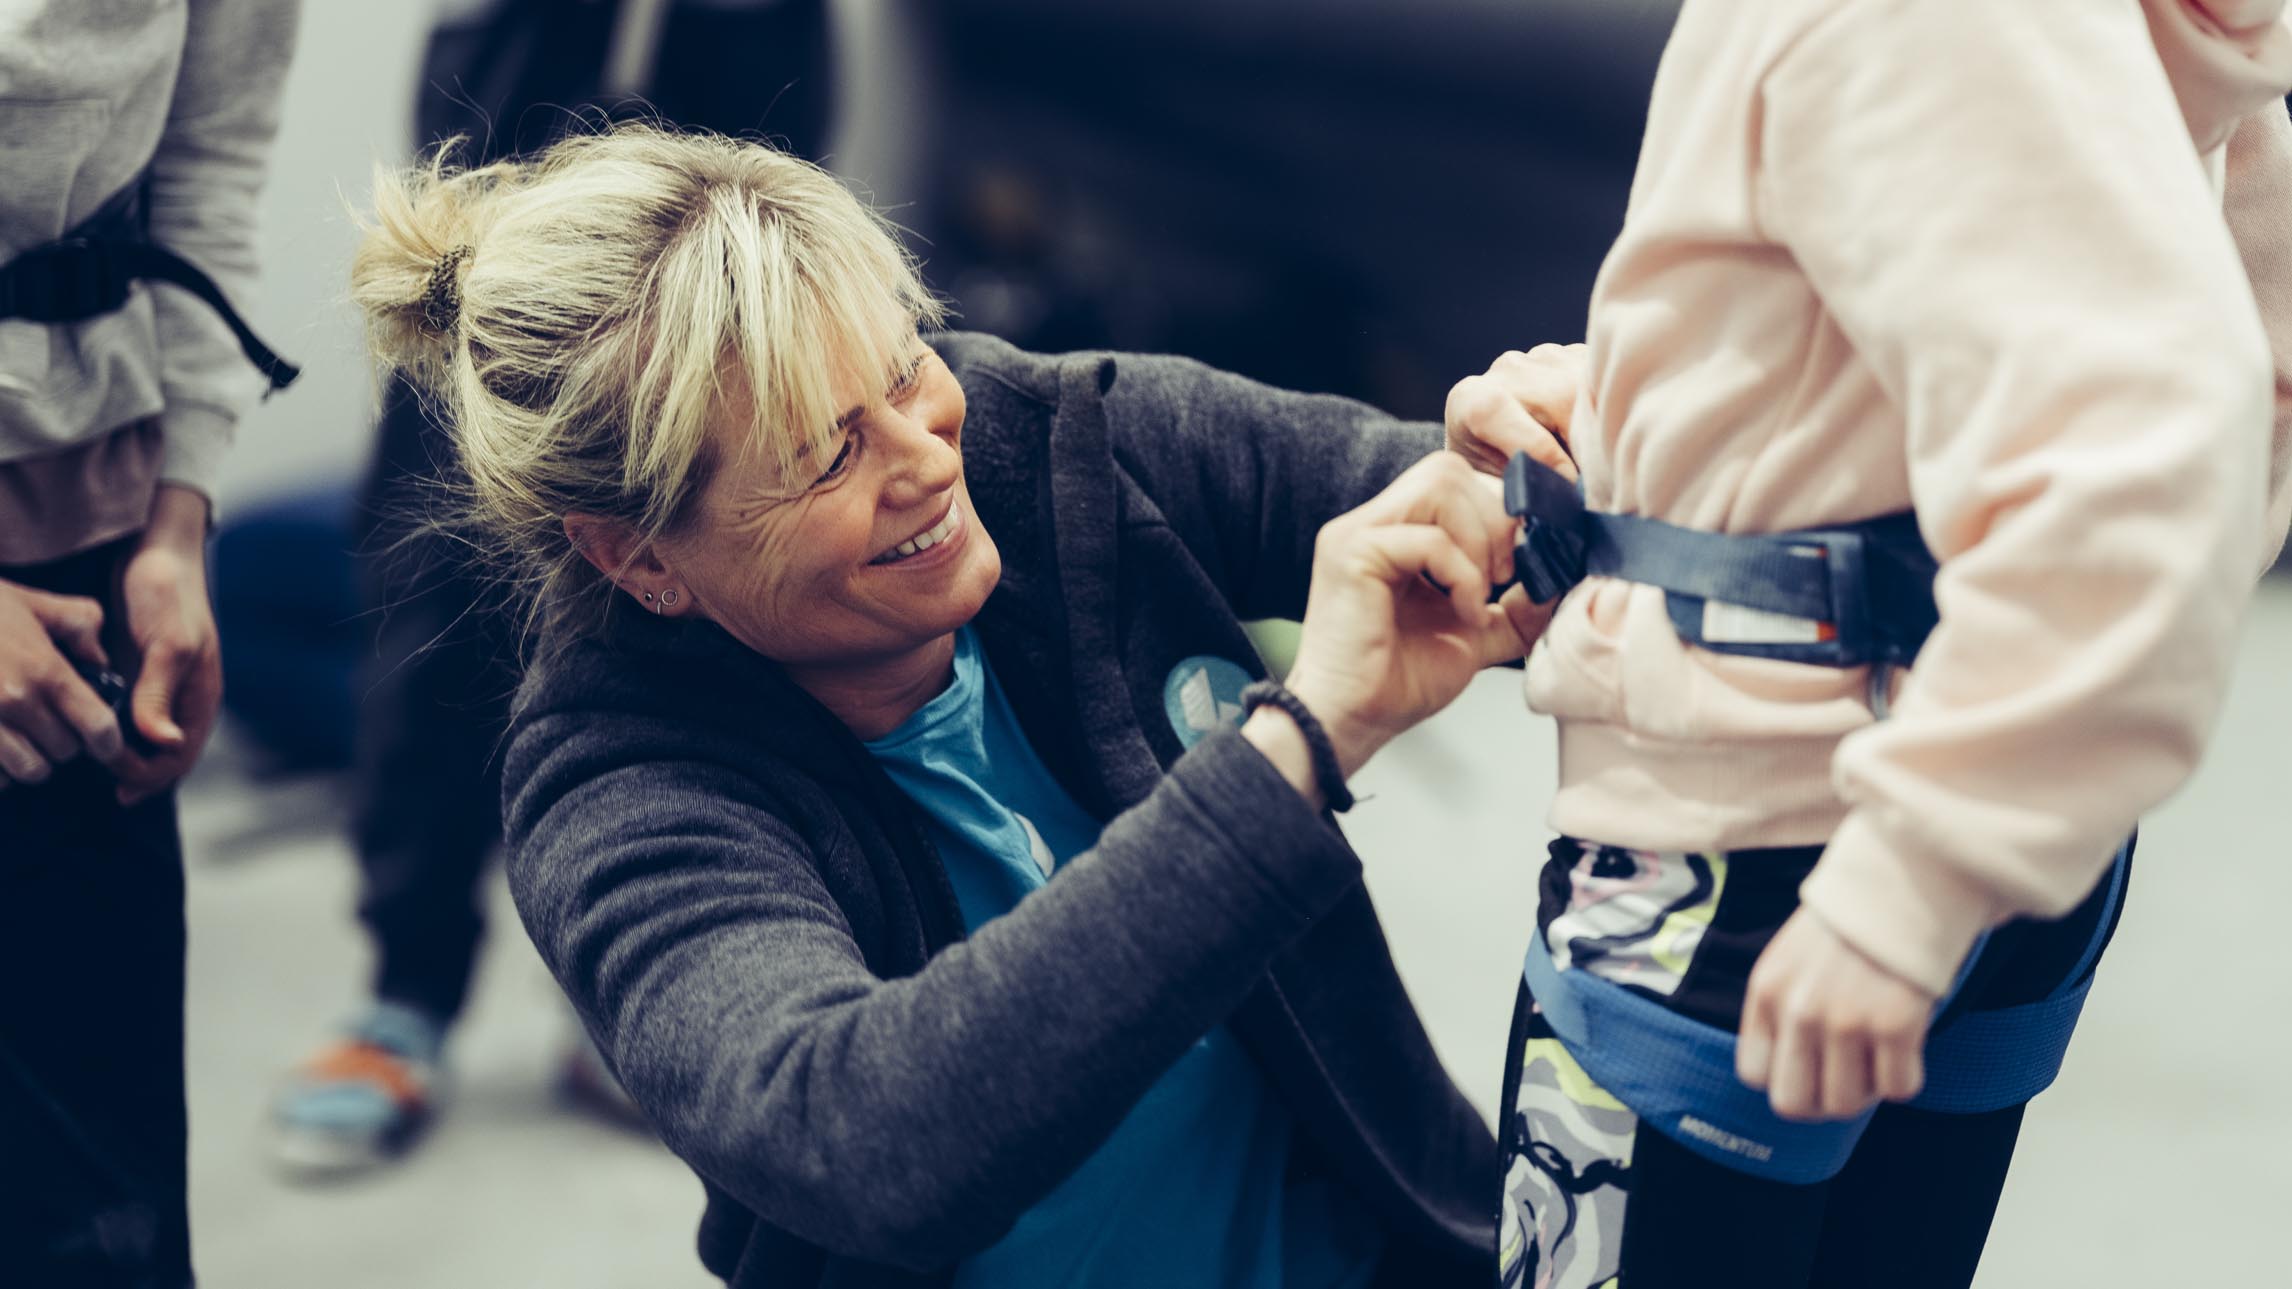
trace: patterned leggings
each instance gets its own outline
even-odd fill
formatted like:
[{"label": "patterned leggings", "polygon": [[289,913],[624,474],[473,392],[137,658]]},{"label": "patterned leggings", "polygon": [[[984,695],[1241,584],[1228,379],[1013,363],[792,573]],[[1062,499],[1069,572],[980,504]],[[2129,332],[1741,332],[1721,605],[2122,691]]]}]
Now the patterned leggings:
[{"label": "patterned leggings", "polygon": [[[1505,1175],[1500,1237],[1502,1289],[1708,1289],[1737,1285],[1774,1289],[1946,1289],[1971,1283],[2010,1162],[2024,1106],[1978,1115],[1943,1114],[1888,1104],[1877,1112],[1844,1170],[1825,1182],[1797,1186],[1757,1178],[1703,1159],[1647,1125],[1590,1078],[1554,1036],[1523,985],[1512,1022],[1500,1129]],[[1707,1024],[1735,1031],[1750,967],[1797,904],[1797,889],[1822,851],[1817,847],[1695,854],[1636,852],[1563,838],[1553,843],[1542,875],[1538,917],[1557,968],[1593,972]],[[2105,886],[2059,922],[2019,922],[1996,933],[1954,1006],[2002,1007],[2040,997],[2073,969],[2100,919],[2118,915]]]}]

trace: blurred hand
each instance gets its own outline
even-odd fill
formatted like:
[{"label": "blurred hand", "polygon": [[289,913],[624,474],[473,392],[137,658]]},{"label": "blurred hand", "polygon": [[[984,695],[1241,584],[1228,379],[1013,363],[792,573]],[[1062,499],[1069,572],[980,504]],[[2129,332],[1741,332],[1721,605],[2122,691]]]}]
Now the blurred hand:
[{"label": "blurred hand", "polygon": [[141,546],[126,566],[123,589],[128,628],[142,658],[130,704],[132,720],[154,749],[147,755],[125,754],[116,768],[121,803],[129,805],[168,787],[187,773],[204,747],[218,716],[222,689],[219,644],[207,590],[204,556],[207,504],[204,496],[185,488],[163,484]]},{"label": "blurred hand", "polygon": [[1491,586],[1509,575],[1515,521],[1504,513],[1500,499],[1459,455],[1442,450],[1418,462],[1373,500],[1330,522],[1320,531],[1297,657],[1286,682],[1328,730],[1343,769],[1348,776],[1389,739],[1453,701],[1477,670],[1521,657],[1547,617],[1519,595],[1518,614],[1487,602]]},{"label": "blurred hand", "polygon": [[1449,449],[1463,456],[1484,473],[1500,475],[1513,454],[1518,451],[1574,480],[1577,473],[1566,447],[1574,407],[1584,378],[1588,352],[1586,345],[1542,344],[1527,352],[1511,351],[1500,356],[1485,373],[1458,381],[1448,396],[1444,418]]},{"label": "blurred hand", "polygon": [[55,767],[85,752],[112,766],[123,756],[123,736],[111,709],[73,669],[72,657],[101,667],[106,661],[100,642],[103,612],[97,601],[83,597],[56,595],[0,580],[0,788],[44,782]]},{"label": "blurred hand", "polygon": [[1922,1050],[1937,998],[1875,963],[1834,933],[1816,916],[1801,908],[1789,918],[1756,962],[1749,980],[1737,1050],[1738,1074],[1749,1087],[1765,1090],[1777,1115],[1790,1120],[1846,1119],[1858,1115],[1880,1100],[1906,1101],[1916,1097],[1923,1085]]}]

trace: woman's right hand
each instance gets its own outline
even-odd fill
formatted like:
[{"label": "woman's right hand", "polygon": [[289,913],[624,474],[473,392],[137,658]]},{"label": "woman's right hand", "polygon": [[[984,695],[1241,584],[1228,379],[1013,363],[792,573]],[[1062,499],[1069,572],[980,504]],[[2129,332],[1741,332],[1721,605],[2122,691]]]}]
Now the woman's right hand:
[{"label": "woman's right hand", "polygon": [[86,751],[107,764],[118,762],[123,752],[122,732],[111,709],[75,671],[65,653],[99,666],[106,662],[99,638],[103,617],[101,606],[86,597],[56,595],[0,580],[0,789],[14,783],[35,784],[48,779],[53,767]]},{"label": "woman's right hand", "polygon": [[[1343,771],[1349,776],[1389,739],[1450,703],[1480,669],[1519,658],[1549,618],[1516,587],[1498,604],[1488,603],[1491,587],[1509,578],[1515,521],[1503,511],[1499,494],[1458,454],[1441,450],[1412,466],[1374,499],[1323,526],[1316,543],[1312,577],[1297,657],[1285,683],[1326,728]],[[1268,708],[1259,718],[1282,720]]]}]

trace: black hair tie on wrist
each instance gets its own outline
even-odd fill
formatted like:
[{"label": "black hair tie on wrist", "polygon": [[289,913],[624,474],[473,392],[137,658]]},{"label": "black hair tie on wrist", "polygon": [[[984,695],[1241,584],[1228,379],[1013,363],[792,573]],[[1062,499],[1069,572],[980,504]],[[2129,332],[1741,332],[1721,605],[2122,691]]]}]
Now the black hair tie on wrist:
[{"label": "black hair tie on wrist", "polygon": [[1241,693],[1241,703],[1246,713],[1264,705],[1276,706],[1289,715],[1304,738],[1315,777],[1330,811],[1340,813],[1348,811],[1355,803],[1326,730],[1302,700],[1277,681],[1266,679],[1251,684]]}]

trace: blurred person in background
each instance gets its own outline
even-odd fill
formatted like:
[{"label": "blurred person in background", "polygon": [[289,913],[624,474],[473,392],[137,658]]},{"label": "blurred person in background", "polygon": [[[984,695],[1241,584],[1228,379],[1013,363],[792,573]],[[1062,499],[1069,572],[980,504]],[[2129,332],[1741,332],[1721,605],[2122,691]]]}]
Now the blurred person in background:
[{"label": "blurred person in background", "polygon": [[[1349,399],[1286,393],[1179,359],[1127,354],[1032,355],[985,336],[933,332],[941,310],[884,223],[825,172],[764,146],[629,127],[560,143],[529,164],[385,178],[352,277],[378,352],[445,406],[475,532],[529,595],[538,625],[504,767],[510,885],[528,930],[624,1085],[707,1188],[701,1259],[731,1285],[1414,1286],[1485,1283],[1494,1272],[1494,1141],[1440,1064],[1401,985],[1355,856],[1325,811],[1348,806],[1347,775],[1543,625],[1519,595],[1493,605],[1513,526],[1434,424],[1402,422]],[[1303,618],[1288,687],[1266,684],[1239,617]]]},{"label": "blurred person in background", "polygon": [[[1872,591],[1869,617],[1917,624],[1895,666],[1791,657],[1863,633],[1848,621],[1755,612],[1625,564],[1566,596],[1528,666],[1529,702],[1560,725],[1562,780],[1503,1094],[1505,1284],[1552,1289],[1733,1285],[1943,1289],[1973,1280],[2031,1095],[2045,1086],[2122,907],[2131,829],[2193,771],[2215,722],[2248,598],[2292,521],[2292,33],[2282,0],[2150,0],[2074,5],[1937,0],[1748,5],[1689,0],[1658,75],[1631,209],[1593,295],[1587,347],[1503,359],[1467,401],[1545,379],[1582,389],[1567,425],[1586,505],[1699,552],[1852,547],[1826,532],[1861,523],[1872,575],[1900,556],[1875,526],[1906,518],[1932,601]],[[1481,434],[1456,446],[1491,464],[1511,446]]]},{"label": "blurred person in background", "polygon": [[[273,1101],[272,1153],[295,1175],[324,1176],[365,1169],[402,1156],[439,1106],[446,1040],[468,997],[482,935],[483,874],[500,836],[499,754],[514,685],[514,640],[483,577],[453,540],[425,531],[424,520],[453,476],[446,436],[432,409],[402,380],[388,386],[373,462],[357,510],[360,587],[379,632],[356,684],[354,846],[361,873],[359,913],[374,946],[373,999],[292,1074]],[[478,165],[520,155],[605,116],[635,114],[737,133],[769,134],[803,157],[817,156],[827,129],[831,91],[825,3],[813,0],[448,0],[427,45],[416,96],[416,137],[427,147],[458,138]],[[288,505],[264,530],[233,533],[231,584],[252,597],[269,594],[263,568],[285,569],[308,534],[307,506]],[[628,1114],[627,1104],[584,1043],[568,1053],[561,1075],[567,1092],[608,1112]],[[246,655],[249,668],[311,652],[297,645]],[[264,728],[310,719],[311,703],[298,700],[296,712],[264,713]]]},{"label": "blurred person in background", "polygon": [[217,714],[222,676],[204,563],[214,477],[238,417],[265,381],[280,388],[295,374],[235,314],[256,273],[255,208],[299,17],[295,0],[61,0],[0,10],[0,979],[0,1168],[11,1184],[0,1214],[0,1280],[36,1286],[189,1286],[183,1047],[185,940],[182,863],[172,789],[200,754]]}]

